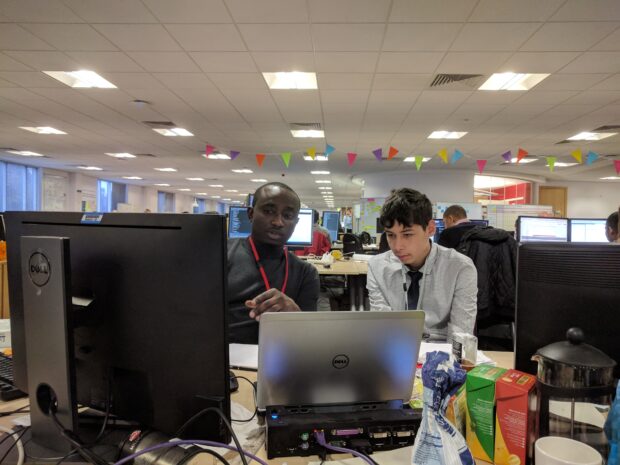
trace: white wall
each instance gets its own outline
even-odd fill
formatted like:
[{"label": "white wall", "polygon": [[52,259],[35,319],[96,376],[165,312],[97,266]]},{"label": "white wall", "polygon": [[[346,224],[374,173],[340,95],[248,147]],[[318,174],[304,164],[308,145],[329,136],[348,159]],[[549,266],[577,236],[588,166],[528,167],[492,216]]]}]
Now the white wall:
[{"label": "white wall", "polygon": [[568,217],[579,218],[607,218],[612,212],[617,211],[620,204],[620,184],[616,182],[602,183],[604,182],[550,182],[539,185],[567,187],[567,213]]}]

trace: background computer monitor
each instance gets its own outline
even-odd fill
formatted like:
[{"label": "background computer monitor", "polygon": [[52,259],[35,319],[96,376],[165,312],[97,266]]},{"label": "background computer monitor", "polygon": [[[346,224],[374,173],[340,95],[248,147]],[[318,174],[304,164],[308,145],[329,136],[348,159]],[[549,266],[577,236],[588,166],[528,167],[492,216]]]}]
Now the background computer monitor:
[{"label": "background computer monitor", "polygon": [[[573,326],[584,330],[586,342],[600,349],[616,361],[620,363],[620,345],[618,341],[618,329],[620,325],[620,256],[620,247],[609,244],[547,243],[521,243],[518,249],[518,260],[516,312],[515,368],[532,374],[536,374],[536,364],[529,359],[538,349],[553,342],[566,340],[566,331]],[[617,365],[615,376],[620,374]]]},{"label": "background computer monitor", "polygon": [[338,235],[340,216],[340,211],[323,211],[322,216],[322,226],[329,231],[330,239],[332,243],[338,239]]},{"label": "background computer monitor", "polygon": [[[226,242],[224,217],[216,215],[91,214],[92,223],[83,221],[90,214],[51,212],[6,212],[11,327],[15,383],[21,390],[28,391],[22,273],[20,236],[49,236],[70,238],[71,296],[94,300],[88,309],[71,311],[71,318],[76,324],[69,327],[74,339],[76,390],[77,403],[105,411],[107,388],[111,387],[111,414],[172,435],[191,417],[206,407],[220,404],[226,416],[230,416],[229,395],[226,280]],[[229,437],[216,415],[209,414],[186,434],[227,442]],[[46,360],[53,367],[55,360]]]},{"label": "background computer monitor", "polygon": [[443,219],[435,219],[436,232],[432,239],[434,242],[438,242],[440,236],[442,231],[445,229],[445,225]]},{"label": "background computer monitor", "polygon": [[382,223],[381,222],[380,218],[377,218],[376,221],[376,232],[377,234],[381,234],[384,233],[384,227]]},{"label": "background computer monitor", "polygon": [[564,218],[542,217],[519,216],[518,221],[518,233],[517,242],[567,242],[569,239],[569,234],[568,219]]},{"label": "background computer monitor", "polygon": [[255,194],[251,193],[247,195],[245,205],[249,207],[252,206],[254,199],[254,195]]},{"label": "background computer monitor", "polygon": [[0,214],[0,241],[4,241],[5,239],[5,227],[3,215]]},{"label": "background computer monitor", "polygon": [[[313,218],[312,209],[307,209],[301,208],[298,216],[299,220],[291,237],[286,243],[290,246],[308,246],[312,244],[313,224]],[[229,213],[228,238],[243,238],[248,237],[251,233],[251,223],[248,217],[248,207],[230,206]]]},{"label": "background computer monitor", "polygon": [[606,231],[606,219],[586,219],[572,218],[570,221],[570,242],[577,242],[600,243],[606,243],[608,242],[605,231]]},{"label": "background computer monitor", "polygon": [[487,227],[489,223],[488,220],[478,219],[472,219],[468,221],[476,225],[476,226],[480,226]]}]

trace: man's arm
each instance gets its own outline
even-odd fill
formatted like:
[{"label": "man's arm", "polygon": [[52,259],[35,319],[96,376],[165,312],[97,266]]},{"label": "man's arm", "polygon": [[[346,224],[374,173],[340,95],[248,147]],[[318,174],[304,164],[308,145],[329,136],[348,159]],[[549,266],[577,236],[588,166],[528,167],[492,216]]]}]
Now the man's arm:
[{"label": "man's arm", "polygon": [[308,263],[304,263],[304,272],[299,294],[296,300],[296,302],[301,311],[316,311],[318,307],[318,301],[320,289],[320,283],[318,271],[314,266]]},{"label": "man's arm", "polygon": [[477,295],[478,291],[477,280],[477,270],[471,261],[459,271],[457,277],[456,284],[451,307],[450,317],[448,325],[448,341],[454,332],[463,332],[473,334],[476,319],[477,309]]},{"label": "man's arm", "polygon": [[367,282],[367,288],[369,295],[370,311],[390,311],[392,310],[388,302],[384,291],[379,284],[377,280],[372,266],[368,265]]}]

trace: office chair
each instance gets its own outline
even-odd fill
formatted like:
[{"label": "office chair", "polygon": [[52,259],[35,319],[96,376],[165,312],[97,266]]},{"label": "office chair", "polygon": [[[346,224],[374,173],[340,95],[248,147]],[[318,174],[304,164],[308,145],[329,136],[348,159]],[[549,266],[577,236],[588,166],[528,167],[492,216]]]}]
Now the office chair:
[{"label": "office chair", "polygon": [[343,242],[343,255],[351,255],[355,253],[363,254],[363,249],[362,242],[358,236],[352,233],[345,233],[342,240]]},{"label": "office chair", "polygon": [[359,234],[359,235],[362,245],[368,245],[372,244],[372,238],[370,234],[366,231],[364,231]]}]

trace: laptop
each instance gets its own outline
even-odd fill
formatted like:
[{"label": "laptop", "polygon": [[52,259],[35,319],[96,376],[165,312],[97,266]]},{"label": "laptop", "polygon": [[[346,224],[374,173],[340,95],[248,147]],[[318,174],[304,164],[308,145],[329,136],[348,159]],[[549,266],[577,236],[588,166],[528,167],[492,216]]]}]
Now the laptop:
[{"label": "laptop", "polygon": [[410,399],[424,326],[424,311],[396,311],[392,312],[308,312],[266,313],[261,316],[259,334],[257,407],[262,411],[270,407],[311,406],[330,406],[397,401],[406,402]]}]

